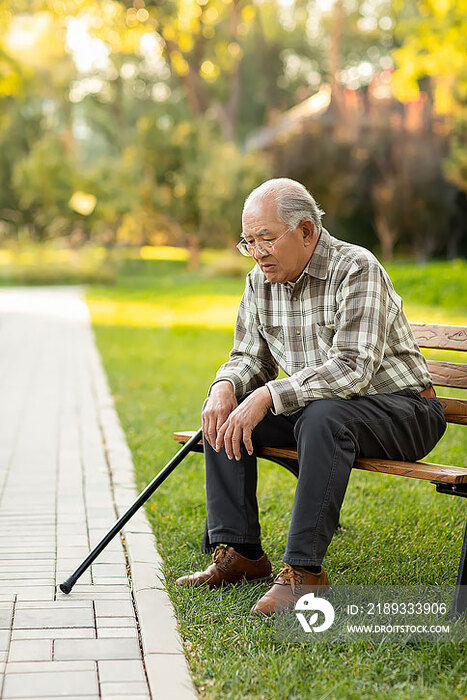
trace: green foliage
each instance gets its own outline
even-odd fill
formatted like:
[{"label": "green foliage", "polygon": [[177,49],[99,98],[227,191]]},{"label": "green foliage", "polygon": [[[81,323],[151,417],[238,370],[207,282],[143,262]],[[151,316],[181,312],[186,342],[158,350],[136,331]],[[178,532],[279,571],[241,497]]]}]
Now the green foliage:
[{"label": "green foliage", "polygon": [[[159,118],[146,118],[139,123],[139,147],[135,154],[136,159],[140,160],[145,177],[145,201],[156,211],[162,212],[190,234],[196,234],[206,245],[221,243],[237,235],[241,228],[240,215],[243,202],[248,192],[268,176],[267,164],[250,155],[243,155],[233,141],[223,141],[214,123],[204,120],[183,120],[170,126]],[[151,191],[150,184],[155,180],[159,186]],[[178,228],[172,225],[172,235],[178,233]]]},{"label": "green foliage", "polygon": [[448,124],[454,132],[450,152],[445,161],[445,171],[448,179],[467,192],[466,156],[465,133],[467,89],[467,54],[465,48],[465,40],[467,29],[467,6],[465,0],[420,0],[416,5],[399,3],[399,20],[396,26],[396,33],[401,45],[394,53],[396,68],[393,78],[393,84],[397,96],[403,101],[419,98],[420,84],[428,79],[437,112],[446,115]]},{"label": "green foliage", "polygon": [[28,220],[33,220],[41,239],[46,231],[53,232],[52,226],[56,226],[56,233],[64,231],[69,232],[72,222],[72,217],[68,204],[73,192],[73,181],[75,173],[71,159],[62,140],[52,133],[48,133],[34,143],[27,156],[17,163],[13,171],[12,181],[21,207],[26,214]]},{"label": "green foliage", "polygon": [[[374,98],[369,97],[370,109],[379,110],[375,120],[363,119],[363,96],[357,108],[349,111],[338,120],[329,118],[325,124],[312,121],[301,130],[270,149],[275,174],[285,172],[309,187],[327,213],[323,224],[338,236],[373,249],[385,260],[389,261],[395,251],[413,255],[417,261],[424,262],[436,255],[447,254],[452,258],[462,253],[460,240],[465,229],[462,219],[465,200],[456,187],[445,179],[442,162],[449,150],[449,141],[428,107],[417,109],[417,120],[424,125],[413,128],[407,118],[400,117],[398,106],[392,103],[382,108]],[[459,158],[463,152],[460,147]]]},{"label": "green foliage", "polygon": [[[226,245],[238,233],[242,200],[250,189],[272,174],[294,176],[304,181],[329,212],[328,226],[371,247],[378,245],[389,258],[395,245],[405,251],[410,245],[423,260],[437,252],[453,257],[462,251],[464,200],[458,194],[465,184],[465,144],[462,136],[465,58],[461,50],[463,22],[461,5],[450,2],[395,3],[333,2],[225,0],[130,3],[113,0],[0,2],[0,176],[4,184],[0,197],[0,236],[14,238],[27,229],[31,240],[66,237],[75,245],[90,239],[104,244],[198,240],[202,244]],[[380,78],[387,91],[392,48],[398,64],[393,84],[397,90],[432,79],[431,92],[437,108],[443,104],[447,123],[400,135],[380,103],[349,125],[345,88],[360,90],[363,101]],[[332,91],[331,107],[322,118],[312,120],[313,139],[299,137],[295,144],[274,145],[274,167],[263,152],[245,152],[242,144],[258,129],[268,125],[274,133],[276,118],[328,83]],[[93,212],[82,214],[68,204],[77,191],[97,199]],[[385,131],[373,132],[378,118],[392,124]],[[456,117],[457,134],[451,135],[451,111]]]}]

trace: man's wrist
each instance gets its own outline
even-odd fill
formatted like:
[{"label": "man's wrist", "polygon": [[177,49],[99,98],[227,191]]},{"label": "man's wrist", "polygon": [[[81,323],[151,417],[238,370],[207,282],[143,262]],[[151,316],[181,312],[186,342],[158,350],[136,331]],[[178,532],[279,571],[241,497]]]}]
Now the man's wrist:
[{"label": "man's wrist", "polygon": [[271,394],[267,386],[263,386],[259,388],[256,391],[261,397],[267,407],[267,408],[271,408],[273,406],[273,402]]},{"label": "man's wrist", "polygon": [[211,395],[213,391],[216,392],[222,392],[231,394],[235,395],[235,388],[233,384],[230,380],[226,379],[222,379],[217,381],[212,384],[208,395]]}]

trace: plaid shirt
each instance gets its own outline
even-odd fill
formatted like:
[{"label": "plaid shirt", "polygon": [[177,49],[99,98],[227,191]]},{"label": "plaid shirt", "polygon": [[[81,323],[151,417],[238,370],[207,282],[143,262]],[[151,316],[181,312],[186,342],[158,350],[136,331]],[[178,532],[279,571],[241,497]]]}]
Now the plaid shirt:
[{"label": "plaid shirt", "polygon": [[[367,394],[392,393],[408,387],[420,391],[431,384],[431,378],[425,361],[415,341],[408,321],[402,309],[402,300],[395,291],[387,273],[372,253],[362,247],[339,240],[323,228],[309,263],[295,283],[269,283],[257,264],[248,275],[236,322],[234,344],[229,361],[222,365],[216,375],[215,381],[228,380],[233,384],[237,399],[266,384],[273,399],[273,414],[292,414],[315,399],[336,398],[346,399]],[[276,380],[279,366],[288,377]]]}]

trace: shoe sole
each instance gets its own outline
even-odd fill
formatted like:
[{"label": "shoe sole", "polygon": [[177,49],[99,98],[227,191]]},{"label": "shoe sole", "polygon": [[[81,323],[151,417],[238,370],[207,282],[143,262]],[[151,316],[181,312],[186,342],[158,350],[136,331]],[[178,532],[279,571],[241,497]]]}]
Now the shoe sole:
[{"label": "shoe sole", "polygon": [[241,586],[249,584],[255,584],[270,581],[272,581],[274,577],[272,573],[268,576],[259,578],[252,579],[248,579],[244,577],[236,582],[231,582],[223,580],[220,586],[216,586],[212,588],[218,588],[228,586]]},{"label": "shoe sole", "polygon": [[271,574],[265,577],[258,578],[252,579],[246,579],[245,577],[238,583],[257,583],[274,580],[273,579],[274,577],[272,573]]},{"label": "shoe sole", "polygon": [[216,586],[209,586],[209,580],[199,583],[192,581],[188,581],[182,584],[175,584],[179,587],[186,587],[190,586],[199,588],[204,587],[208,587],[212,590],[228,586],[251,584],[259,583],[273,580],[274,577],[272,573],[269,576],[252,579],[248,579],[244,577],[236,582],[230,582],[226,580],[221,581],[220,585]]}]

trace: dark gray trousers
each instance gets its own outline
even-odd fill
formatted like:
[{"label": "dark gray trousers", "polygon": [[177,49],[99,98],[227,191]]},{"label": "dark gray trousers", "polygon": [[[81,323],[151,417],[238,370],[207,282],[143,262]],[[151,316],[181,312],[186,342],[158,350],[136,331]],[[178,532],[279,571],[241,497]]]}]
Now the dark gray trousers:
[{"label": "dark gray trousers", "polygon": [[422,398],[415,390],[405,389],[396,393],[371,395],[349,399],[323,399],[314,401],[291,416],[275,416],[270,410],[253,432],[252,439],[255,451],[250,457],[242,443],[241,460],[229,460],[223,447],[217,454],[204,439],[206,474],[207,518],[207,545],[219,543],[260,543],[260,527],[256,494],[257,484],[257,468],[256,449],[260,446],[292,446],[297,448],[299,469],[286,548],[282,561],[296,565],[320,565],[335,531],[353,463],[357,457],[370,457],[396,460],[413,461],[421,459],[435,446],[446,430],[446,423],[441,403],[435,399]]}]

